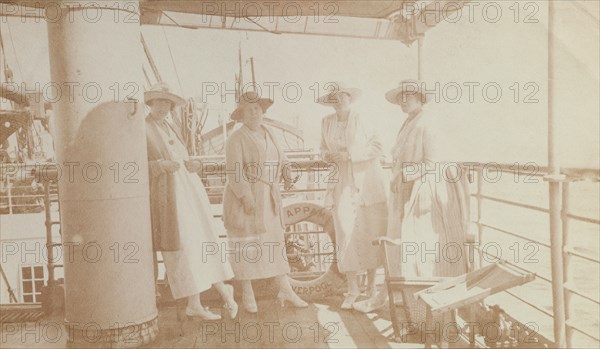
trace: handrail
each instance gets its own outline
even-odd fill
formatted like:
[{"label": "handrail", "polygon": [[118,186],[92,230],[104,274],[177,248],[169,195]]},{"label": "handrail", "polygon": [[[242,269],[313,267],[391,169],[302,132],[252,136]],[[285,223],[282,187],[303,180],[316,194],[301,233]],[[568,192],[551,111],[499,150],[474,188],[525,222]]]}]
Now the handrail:
[{"label": "handrail", "polygon": [[[546,166],[540,166],[534,163],[522,164],[512,163],[514,164],[490,162],[486,163],[476,162],[451,162],[445,164],[454,164],[468,170],[479,171],[495,171],[516,173],[523,176],[544,177],[550,169]],[[42,162],[44,163],[24,164],[0,163],[0,179],[2,179],[8,174],[13,175],[17,173],[29,177],[33,176],[32,170],[39,169],[46,167],[55,167],[61,165],[56,163]],[[600,169],[596,168],[572,167],[563,167],[560,172],[568,179],[573,180],[580,180],[587,179],[595,181],[600,181]],[[301,169],[305,169],[317,165],[323,170],[328,170],[328,163],[320,159],[319,153],[309,152],[289,152],[290,158],[303,157],[314,157],[316,160],[295,160],[291,161]],[[194,158],[202,160],[222,160],[225,156],[219,155],[195,156]],[[387,162],[382,162],[383,168],[391,168],[391,163]],[[211,163],[220,165],[223,161]]]},{"label": "handrail", "polygon": [[481,223],[481,226],[487,228],[503,233],[509,235],[531,242],[539,244],[545,247],[550,248],[550,245],[546,243],[542,242],[538,240],[532,239],[516,233],[510,232],[506,230],[493,226],[483,223]]},{"label": "handrail", "polygon": [[527,204],[525,204],[518,202],[499,198],[486,195],[480,195],[480,198],[512,206],[515,206],[528,209],[546,213],[549,213],[549,210],[541,207]]},{"label": "handrail", "polygon": [[[561,330],[565,333],[565,341],[568,346],[572,346],[572,331],[574,330],[598,341],[598,338],[582,329],[575,326],[571,320],[574,316],[571,307],[571,295],[574,294],[597,305],[599,301],[575,289],[571,281],[570,258],[574,256],[595,263],[600,263],[598,259],[576,251],[569,246],[569,221],[573,220],[600,225],[599,219],[576,215],[569,212],[569,199],[570,195],[569,186],[570,182],[586,179],[599,182],[600,176],[600,170],[593,169],[561,169],[562,178],[547,175],[549,168],[539,166],[535,172],[523,173],[524,167],[499,165],[495,169],[504,172],[512,172],[519,176],[530,176],[543,177],[556,186],[557,184],[563,189],[557,194],[562,196],[562,202],[558,203],[562,211],[559,216],[562,226],[557,228],[562,230],[562,238],[552,240],[550,244],[525,237],[481,222],[481,201],[486,200],[493,201],[512,206],[543,212],[550,214],[552,210],[482,194],[481,186],[484,182],[482,176],[483,167],[477,167],[478,177],[477,183],[478,189],[474,196],[478,204],[478,217],[476,222],[481,242],[482,230],[488,228],[529,241],[538,243],[551,249],[556,248],[552,246],[552,241],[558,241],[561,245],[558,250],[562,252],[562,266],[554,270],[563,279],[558,281],[546,278],[538,275],[539,278],[552,284],[554,298],[558,293],[560,299],[553,299],[553,314],[548,314],[553,317],[555,337]],[[483,254],[491,255],[479,247],[480,259]],[[550,191],[550,195],[556,195],[557,191]],[[527,304],[534,306],[529,302],[517,297]],[[557,309],[556,304],[563,309]]]},{"label": "handrail", "polygon": [[[571,293],[597,305],[599,301],[576,289],[568,276],[570,275],[569,258],[576,257],[594,263],[600,263],[599,258],[577,251],[569,246],[568,235],[568,222],[572,220],[600,225],[600,219],[572,214],[568,209],[569,183],[583,180],[600,181],[600,169],[580,168],[562,168],[560,172],[563,176],[559,183],[563,189],[562,194],[563,198],[561,219],[563,223],[562,229],[564,236],[561,248],[565,265],[563,269],[565,279],[561,281],[559,286],[564,297],[566,318],[564,324],[566,331],[567,343],[570,343],[570,331],[575,330],[595,339],[595,337],[581,329],[574,327],[569,318],[573,316],[569,311]],[[552,244],[482,222],[481,214],[481,201],[491,201],[514,207],[541,212],[549,214],[550,210],[544,207],[528,204],[483,193],[484,176],[486,172],[509,172],[521,177],[523,176],[548,179],[549,168],[545,166],[538,166],[531,163],[522,165],[516,164],[488,163],[454,163],[466,170],[471,178],[473,173],[477,174],[477,192],[470,195],[478,202],[478,218],[473,222],[477,224],[479,232],[479,241],[482,241],[482,233],[483,229],[489,229],[552,249]],[[332,169],[328,163],[320,159],[317,153],[296,152],[294,157],[290,156],[292,164],[291,169],[299,173],[310,172],[327,173]],[[35,170],[48,170],[57,164],[40,164],[15,166],[15,164],[0,164],[0,173],[5,179],[8,168],[12,171],[10,177],[26,176],[28,178],[35,174]],[[224,159],[221,155],[220,156],[198,157],[204,161],[203,165],[204,177],[219,176],[224,179]],[[282,192],[286,194],[321,192],[325,188],[313,188],[309,189],[296,189]],[[539,279],[552,284],[556,288],[556,281],[542,275],[536,275]],[[499,257],[484,251],[481,246],[477,248],[481,259],[484,254],[497,258]],[[17,198],[43,197],[42,195],[24,195],[11,198]],[[533,272],[514,263],[506,262],[527,272]],[[224,189],[222,185],[206,187],[220,190]],[[383,168],[391,169],[391,163],[383,163]],[[299,160],[296,156],[305,158],[310,156],[311,160]],[[531,306],[535,305],[516,296],[522,301]],[[545,312],[556,320],[556,315]],[[550,179],[555,181],[556,177]]]},{"label": "handrail", "polygon": [[[510,290],[504,290],[504,292],[526,304],[546,315],[553,318],[555,314],[553,314],[539,306],[536,305],[517,295]],[[590,338],[595,340],[600,341],[599,339],[591,334],[586,332],[582,329],[572,324],[572,321],[567,320],[566,325],[580,333],[585,335]],[[531,272],[526,269],[512,263],[499,257],[482,250],[483,253],[504,261],[522,270],[527,272]],[[567,288],[567,290],[572,292],[576,294],[597,304],[600,304],[599,302],[588,297],[582,294]],[[551,283],[551,280],[535,275],[539,278],[550,283]]]},{"label": "handrail", "polygon": [[567,246],[565,246],[565,253],[584,259],[595,263],[600,264],[600,259],[595,258],[575,251],[575,250]]}]

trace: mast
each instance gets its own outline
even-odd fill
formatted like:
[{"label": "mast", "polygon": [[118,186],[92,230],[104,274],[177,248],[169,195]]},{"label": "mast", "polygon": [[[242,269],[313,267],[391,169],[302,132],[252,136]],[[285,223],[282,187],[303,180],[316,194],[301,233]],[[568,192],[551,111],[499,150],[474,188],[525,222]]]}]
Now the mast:
[{"label": "mast", "polygon": [[143,46],[145,54],[149,62],[155,77],[156,78],[158,82],[162,82],[162,79],[153,58],[145,41],[143,34],[140,33],[141,42]]}]

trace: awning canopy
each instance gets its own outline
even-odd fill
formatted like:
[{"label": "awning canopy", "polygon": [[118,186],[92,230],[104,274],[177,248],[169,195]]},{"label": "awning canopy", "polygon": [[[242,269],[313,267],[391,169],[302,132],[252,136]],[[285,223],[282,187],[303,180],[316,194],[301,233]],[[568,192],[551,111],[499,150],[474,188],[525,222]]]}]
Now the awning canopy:
[{"label": "awning canopy", "polygon": [[173,25],[188,28],[206,28],[268,32],[276,34],[301,34],[376,39],[398,40],[408,45],[424,35],[427,30],[462,8],[467,0],[440,0],[426,1],[404,0],[365,0],[333,1],[329,0],[266,2],[228,1],[221,0],[213,1],[199,0],[191,1],[144,0],[140,2],[142,10],[141,24]]},{"label": "awning canopy", "polygon": [[[300,1],[276,1],[254,2],[235,0],[140,0],[140,23],[148,25],[167,25],[195,29],[204,28],[268,32],[276,34],[301,34],[391,40],[400,41],[408,45],[424,35],[426,31],[461,9],[468,0],[348,0],[340,1],[322,0]],[[0,15],[15,15],[14,5],[36,8],[40,10],[26,13],[20,11],[17,15],[28,17],[43,17],[46,11],[56,11],[56,3],[51,9],[43,2],[27,0],[0,1],[7,4],[0,7]],[[113,7],[128,10],[126,4],[110,2],[88,2],[82,1],[68,6],[96,7],[100,6]]]},{"label": "awning canopy", "polygon": [[243,18],[244,17],[260,17],[264,16],[277,17],[310,16],[328,16],[385,19],[399,12],[407,0],[354,0],[342,1],[322,0],[300,1],[263,1],[259,2],[220,0],[197,0],[185,1],[163,0],[141,0],[141,5],[144,11],[167,11],[197,14],[222,16]]}]

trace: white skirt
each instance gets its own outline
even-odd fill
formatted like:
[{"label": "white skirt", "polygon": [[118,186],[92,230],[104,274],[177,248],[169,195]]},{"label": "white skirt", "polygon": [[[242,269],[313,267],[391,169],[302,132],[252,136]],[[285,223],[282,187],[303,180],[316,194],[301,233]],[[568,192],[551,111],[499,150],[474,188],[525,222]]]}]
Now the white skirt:
[{"label": "white skirt", "polygon": [[172,294],[175,299],[181,298],[197,294],[211,288],[212,284],[233,278],[233,272],[221,248],[222,243],[219,239],[214,217],[211,212],[209,199],[201,179],[194,173],[188,173],[183,164],[174,175],[175,179],[177,211],[181,245],[181,250],[170,252],[162,252],[168,279]]}]

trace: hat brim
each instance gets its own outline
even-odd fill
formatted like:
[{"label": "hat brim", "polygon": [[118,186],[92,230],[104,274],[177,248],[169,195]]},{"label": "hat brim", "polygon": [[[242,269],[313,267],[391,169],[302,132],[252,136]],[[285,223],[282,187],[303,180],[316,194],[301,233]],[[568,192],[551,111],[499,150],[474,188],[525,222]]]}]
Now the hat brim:
[{"label": "hat brim", "polygon": [[416,91],[412,90],[408,91],[404,88],[402,87],[398,87],[393,89],[386,92],[385,97],[387,101],[393,104],[400,105],[398,98],[401,93],[408,92],[412,94],[418,94],[422,96],[421,102],[426,103],[430,101],[430,97],[427,95],[419,91]]},{"label": "hat brim", "polygon": [[263,113],[267,111],[267,109],[273,105],[273,100],[266,98],[261,98],[256,101],[248,102],[241,104],[233,111],[230,118],[236,121],[240,121],[243,117],[243,109],[245,105],[254,103],[258,103],[261,108],[263,111]]},{"label": "hat brim", "polygon": [[145,104],[149,105],[149,102],[153,100],[159,99],[163,99],[171,101],[174,105],[175,106],[185,105],[185,100],[182,98],[174,94],[169,92],[157,91],[148,91],[143,94],[145,95],[144,96]]},{"label": "hat brim", "polygon": [[355,102],[362,94],[362,90],[355,88],[343,88],[333,92],[331,92],[321,96],[317,99],[317,103],[322,105],[329,106],[333,105],[337,103],[336,99],[332,98],[333,93],[346,93],[350,95],[351,99],[351,103]]}]

